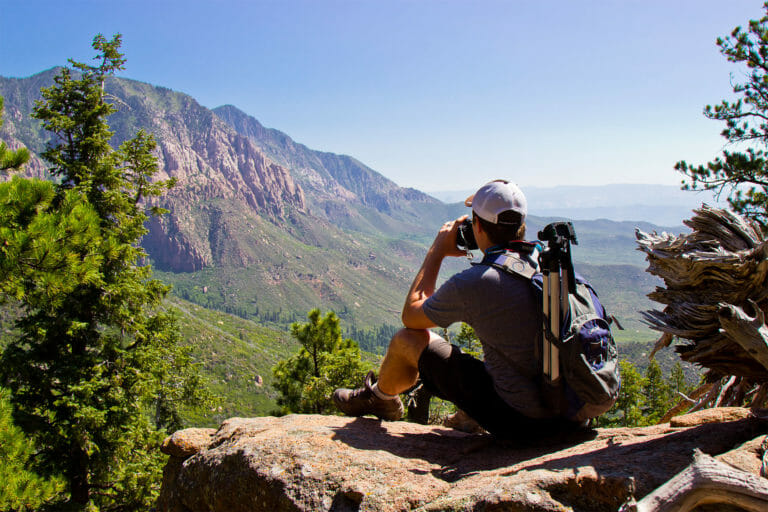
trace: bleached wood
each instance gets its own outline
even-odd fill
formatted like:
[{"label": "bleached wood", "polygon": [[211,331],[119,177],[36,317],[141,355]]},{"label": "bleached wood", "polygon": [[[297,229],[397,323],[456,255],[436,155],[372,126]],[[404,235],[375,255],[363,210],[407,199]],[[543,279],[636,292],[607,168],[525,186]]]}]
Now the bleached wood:
[{"label": "bleached wood", "polygon": [[[686,224],[693,229],[691,233],[678,235],[636,232],[639,249],[647,254],[648,272],[661,278],[664,283],[648,296],[663,306],[663,310],[642,311],[644,321],[653,329],[662,333],[652,352],[670,345],[675,338],[681,341],[675,346],[683,360],[709,369],[718,375],[743,377],[753,384],[768,382],[768,331],[762,313],[756,305],[768,302],[768,244],[755,224],[729,211],[703,205]],[[718,398],[720,403],[730,402],[746,389],[726,387]]]},{"label": "bleached wood", "polygon": [[642,499],[632,508],[638,512],[688,512],[701,505],[718,503],[734,505],[751,512],[765,512],[768,508],[768,481],[755,475],[731,467],[697,450],[695,454],[693,463],[666,483]]},{"label": "bleached wood", "polygon": [[768,384],[763,384],[759,386],[759,387],[752,400],[750,404],[750,409],[760,409],[765,401],[768,394]]},{"label": "bleached wood", "polygon": [[723,403],[724,398],[727,396],[728,392],[736,382],[737,378],[736,376],[731,376],[722,387],[712,407],[720,407]]},{"label": "bleached wood", "polygon": [[715,398],[719,393],[722,388],[723,384],[722,380],[712,384],[713,386],[708,393],[693,406],[689,409],[688,413],[695,412],[702,409],[706,408]]},{"label": "bleached wood", "polygon": [[732,305],[723,305],[718,313],[722,325],[728,336],[736,342],[768,371],[768,327],[765,323],[765,315],[755,302],[750,300],[749,303],[755,312],[755,316],[748,315],[742,308]]}]

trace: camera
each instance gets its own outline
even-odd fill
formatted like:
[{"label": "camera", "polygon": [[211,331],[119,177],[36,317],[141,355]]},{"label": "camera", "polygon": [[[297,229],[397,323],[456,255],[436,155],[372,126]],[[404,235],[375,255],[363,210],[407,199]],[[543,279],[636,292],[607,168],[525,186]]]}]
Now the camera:
[{"label": "camera", "polygon": [[459,225],[456,240],[456,246],[459,250],[468,251],[479,249],[475,239],[472,227],[472,222],[471,218],[467,218]]}]

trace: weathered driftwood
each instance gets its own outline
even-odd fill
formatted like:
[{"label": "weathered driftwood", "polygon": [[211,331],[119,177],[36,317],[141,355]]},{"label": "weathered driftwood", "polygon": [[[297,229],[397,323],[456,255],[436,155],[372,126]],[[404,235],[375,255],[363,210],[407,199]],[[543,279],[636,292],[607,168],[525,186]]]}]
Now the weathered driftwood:
[{"label": "weathered driftwood", "polygon": [[768,370],[768,327],[765,323],[765,315],[755,302],[750,300],[748,302],[756,316],[749,316],[742,308],[724,303],[718,314],[721,324],[725,333]]},{"label": "weathered driftwood", "polygon": [[723,381],[721,380],[714,384],[703,398],[696,403],[689,409],[688,413],[695,412],[702,409],[713,407],[716,397],[718,396],[723,385]]},{"label": "weathered driftwood", "polygon": [[682,341],[675,347],[682,359],[710,370],[710,380],[724,376],[737,376],[728,386],[721,386],[714,397],[707,396],[706,404],[697,403],[695,407],[729,403],[744,396],[756,385],[768,381],[768,332],[764,312],[768,307],[768,241],[764,240],[757,226],[733,213],[704,205],[694,212],[694,217],[684,223],[692,229],[692,233],[681,235],[636,233],[640,250],[646,253],[649,272],[660,277],[665,283],[648,296],[653,300],[664,305],[664,309],[643,312],[644,321],[652,328],[662,333],[653,352],[672,343],[675,338]]},{"label": "weathered driftwood", "polygon": [[758,387],[753,399],[749,406],[752,409],[760,409],[765,402],[768,395],[768,384],[763,384]]},{"label": "weathered driftwood", "polygon": [[736,469],[701,452],[696,450],[693,463],[666,483],[636,503],[626,505],[621,510],[625,512],[685,512],[693,510],[700,505],[713,504],[726,504],[736,506],[750,512],[763,512],[768,509],[768,480],[744,471]]}]

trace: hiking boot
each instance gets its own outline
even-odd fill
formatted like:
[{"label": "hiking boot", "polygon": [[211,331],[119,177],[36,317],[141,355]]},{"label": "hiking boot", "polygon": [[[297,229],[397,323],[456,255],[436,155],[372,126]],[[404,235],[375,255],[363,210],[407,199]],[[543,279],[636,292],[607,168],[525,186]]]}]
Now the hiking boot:
[{"label": "hiking boot", "polygon": [[481,433],[485,431],[479,423],[462,410],[458,409],[456,412],[446,417],[443,422],[443,425],[467,433]]},{"label": "hiking boot", "polygon": [[398,395],[393,399],[382,399],[375,395],[372,389],[374,381],[374,372],[369,372],[364,381],[364,386],[353,390],[344,388],[337,389],[333,394],[333,400],[338,409],[348,416],[355,416],[374,415],[383,420],[394,421],[398,420],[402,417],[404,410],[402,403]]}]

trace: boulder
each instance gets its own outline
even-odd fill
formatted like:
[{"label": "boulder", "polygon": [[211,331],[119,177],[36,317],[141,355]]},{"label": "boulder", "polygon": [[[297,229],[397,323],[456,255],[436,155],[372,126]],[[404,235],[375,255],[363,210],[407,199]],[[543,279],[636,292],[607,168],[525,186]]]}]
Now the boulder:
[{"label": "boulder", "polygon": [[[691,418],[683,428],[664,424],[640,428],[598,429],[563,438],[539,441],[527,439],[503,444],[484,434],[469,434],[444,427],[333,416],[291,415],[283,417],[231,418],[209,437],[210,431],[178,432],[164,442],[163,451],[169,455],[157,509],[165,512],[314,511],[443,511],[448,510],[613,511],[646,495],[692,464],[695,450],[714,456],[719,455],[753,473],[759,469],[757,448],[768,430],[768,421],[743,410],[734,421],[710,422],[710,417]],[[191,445],[200,449],[188,456]]]},{"label": "boulder", "polygon": [[190,428],[178,431],[166,438],[161,445],[161,451],[166,454],[175,457],[185,459],[207,448],[210,444],[212,436],[216,433],[216,429],[204,428]]}]

